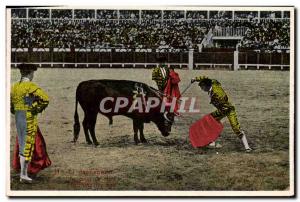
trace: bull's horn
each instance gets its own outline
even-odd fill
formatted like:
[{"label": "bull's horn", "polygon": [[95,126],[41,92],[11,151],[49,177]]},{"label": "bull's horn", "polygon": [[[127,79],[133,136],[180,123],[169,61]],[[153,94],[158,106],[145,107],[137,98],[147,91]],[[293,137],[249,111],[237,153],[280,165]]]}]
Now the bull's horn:
[{"label": "bull's horn", "polygon": [[172,122],[167,116],[168,112],[164,112],[164,117],[168,122]]}]

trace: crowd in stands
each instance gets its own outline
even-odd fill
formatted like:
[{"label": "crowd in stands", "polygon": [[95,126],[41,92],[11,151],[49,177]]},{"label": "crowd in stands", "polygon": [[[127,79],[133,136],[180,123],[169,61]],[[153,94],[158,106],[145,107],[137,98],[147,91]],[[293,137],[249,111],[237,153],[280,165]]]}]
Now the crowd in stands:
[{"label": "crowd in stands", "polygon": [[167,10],[163,12],[163,19],[180,19],[184,18],[184,11],[172,10]]},{"label": "crowd in stands", "polygon": [[29,12],[29,17],[32,18],[49,18],[50,14],[49,9],[30,9]]},{"label": "crowd in stands", "polygon": [[55,19],[72,19],[72,10],[66,9],[55,9],[57,10],[52,10],[52,15],[51,17]]},{"label": "crowd in stands", "polygon": [[117,10],[97,10],[97,19],[117,19],[118,17]]},{"label": "crowd in stands", "polygon": [[143,22],[122,20],[118,22],[116,21],[111,21],[63,20],[54,20],[50,21],[40,20],[31,20],[25,21],[16,20],[12,22],[12,47],[16,47],[20,48],[31,47],[44,48],[48,47],[65,48],[94,48],[113,47],[136,48],[145,48],[180,49],[187,49],[200,44],[203,37],[207,31],[207,27],[195,22],[179,21],[167,21],[163,23],[152,21],[147,21]]},{"label": "crowd in stands", "polygon": [[[35,48],[89,48],[96,49],[100,48],[151,49],[167,49],[171,51],[186,50],[192,48],[196,50],[209,30],[245,30],[240,47],[254,49],[278,49],[284,47],[289,47],[290,31],[290,27],[289,20],[279,21],[257,21],[257,12],[248,12],[236,13],[235,20],[232,20],[232,12],[224,11],[210,11],[210,20],[202,20],[207,18],[208,13],[205,11],[188,11],[185,16],[184,11],[172,10],[167,10],[163,12],[160,10],[131,10],[84,10],[76,9],[73,11],[69,9],[53,9],[51,15],[51,20],[43,20],[40,18],[49,18],[49,9],[29,9],[29,17],[36,19],[20,20],[16,19],[12,21],[12,27],[11,36],[13,48],[26,48],[30,47]],[[24,18],[26,15],[25,9],[13,9],[12,14],[12,18]],[[265,13],[271,16],[276,17],[277,13]],[[164,21],[160,21],[163,17]]]},{"label": "crowd in stands", "polygon": [[95,18],[95,10],[81,10],[75,9],[74,12],[74,18],[79,19],[90,19]]},{"label": "crowd in stands", "polygon": [[11,17],[14,18],[26,18],[26,10],[24,9],[12,9],[11,12]]},{"label": "crowd in stands", "polygon": [[137,10],[122,10],[118,13],[120,13],[119,15],[120,19],[126,19],[137,20],[139,17],[139,11]]},{"label": "crowd in stands", "polygon": [[187,11],[186,18],[190,20],[193,19],[200,19],[204,20],[202,19],[207,19],[207,13],[202,11]]},{"label": "crowd in stands", "polygon": [[162,19],[162,11],[160,10],[143,10],[141,13],[141,18],[145,20],[155,20]]},{"label": "crowd in stands", "polygon": [[290,26],[289,22],[285,21],[271,21],[265,22],[261,21],[263,22],[250,23],[248,28],[242,41],[242,47],[246,48],[272,51],[278,49],[285,49],[289,48],[290,42]]}]

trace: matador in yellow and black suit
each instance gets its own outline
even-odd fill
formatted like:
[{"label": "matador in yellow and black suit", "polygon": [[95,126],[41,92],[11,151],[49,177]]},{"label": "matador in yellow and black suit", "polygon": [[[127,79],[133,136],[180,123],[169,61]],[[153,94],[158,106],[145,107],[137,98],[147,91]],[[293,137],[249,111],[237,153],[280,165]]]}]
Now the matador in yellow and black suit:
[{"label": "matador in yellow and black suit", "polygon": [[165,64],[166,60],[166,58],[165,57],[161,57],[159,58],[158,59],[159,65],[153,69],[152,74],[152,81],[153,79],[156,83],[158,88],[161,92],[164,92],[165,87],[167,83],[169,76],[169,70]]},{"label": "matador in yellow and black suit", "polygon": [[20,180],[31,181],[31,179],[27,177],[27,172],[28,164],[31,160],[34,148],[36,134],[37,134],[38,123],[37,120],[38,113],[40,113],[48,106],[49,100],[48,95],[36,84],[31,81],[33,77],[33,72],[37,69],[34,65],[28,64],[23,64],[19,66],[22,78],[21,80],[13,85],[11,89],[11,111],[15,116],[17,132],[18,136],[19,148],[19,152],[21,167],[21,171]]},{"label": "matador in yellow and black suit", "polygon": [[199,82],[199,87],[200,85],[201,89],[207,92],[211,100],[210,104],[211,103],[218,109],[210,114],[217,120],[220,121],[222,118],[227,117],[234,132],[242,141],[247,151],[250,151],[251,149],[248,144],[244,131],[241,131],[240,126],[235,108],[231,102],[230,102],[228,97],[226,93],[219,82],[217,80],[208,78],[204,76],[200,76],[195,78],[190,82],[195,82],[195,81]]},{"label": "matador in yellow and black suit", "polygon": [[26,82],[18,82],[13,85],[11,93],[11,100],[12,106],[15,116],[17,129],[17,133],[22,135],[19,135],[19,141],[21,146],[20,149],[19,154],[25,157],[26,161],[30,161],[32,156],[34,146],[35,136],[37,132],[37,128],[38,124],[37,119],[37,114],[41,112],[41,111],[45,109],[49,102],[48,95],[38,86],[32,82],[28,81]]}]

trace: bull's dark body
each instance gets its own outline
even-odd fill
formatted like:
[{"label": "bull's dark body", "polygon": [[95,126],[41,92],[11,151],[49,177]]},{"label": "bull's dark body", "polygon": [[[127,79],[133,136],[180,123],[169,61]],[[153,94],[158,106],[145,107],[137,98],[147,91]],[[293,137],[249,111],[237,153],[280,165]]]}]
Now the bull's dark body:
[{"label": "bull's dark body", "polygon": [[[143,133],[144,123],[154,122],[157,126],[161,133],[165,136],[169,135],[169,133],[171,126],[167,127],[165,124],[165,119],[163,115],[160,111],[161,103],[158,107],[150,109],[150,113],[140,113],[134,110],[132,113],[128,113],[128,110],[131,105],[134,94],[137,85],[143,88],[144,92],[146,93],[146,97],[158,97],[161,101],[161,97],[152,88],[147,85],[143,83],[133,81],[123,80],[91,80],[87,81],[84,81],[79,84],[76,91],[76,102],[74,120],[75,120],[74,127],[74,141],[76,141],[78,137],[80,129],[79,119],[77,109],[78,101],[84,112],[84,119],[82,123],[85,135],[86,140],[88,144],[92,144],[89,135],[90,134],[95,145],[99,144],[96,138],[95,133],[95,126],[97,118],[98,113],[101,113],[109,119],[109,123],[112,124],[112,117],[116,115],[122,115],[130,118],[133,120],[134,140],[137,145],[140,142],[147,142],[145,138]],[[123,108],[116,113],[103,113],[99,110],[100,102],[106,97],[111,97],[115,98],[120,97],[125,97],[130,99],[128,107]],[[114,110],[114,106],[115,102],[107,101],[105,106],[105,110],[111,108]],[[138,130],[140,133],[140,140],[138,137]]]}]

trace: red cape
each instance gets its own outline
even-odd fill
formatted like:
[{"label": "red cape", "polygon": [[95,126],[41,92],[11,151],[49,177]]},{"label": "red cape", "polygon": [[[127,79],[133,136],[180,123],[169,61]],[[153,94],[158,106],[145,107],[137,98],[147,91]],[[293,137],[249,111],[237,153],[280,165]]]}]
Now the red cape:
[{"label": "red cape", "polygon": [[[165,94],[168,95],[167,102],[172,102],[172,98],[175,97],[176,97],[178,100],[181,96],[178,84],[179,84],[180,80],[181,81],[178,74],[174,71],[170,71],[169,75],[169,79],[168,80],[165,88],[164,91]],[[178,108],[178,102],[175,106],[174,111],[177,112]]]},{"label": "red cape", "polygon": [[[32,174],[36,174],[41,170],[50,166],[51,165],[51,161],[48,156],[46,149],[46,143],[38,126],[36,137],[33,154],[31,162],[29,164],[28,169],[28,173]],[[18,138],[18,136],[16,139],[16,143],[14,149],[13,161],[12,163],[13,169],[18,170],[20,169],[19,150]]]},{"label": "red cape", "polygon": [[189,133],[190,141],[193,147],[203,147],[215,141],[220,135],[223,129],[223,127],[222,123],[216,120],[211,114],[207,114],[199,120],[192,124],[190,128]]}]

